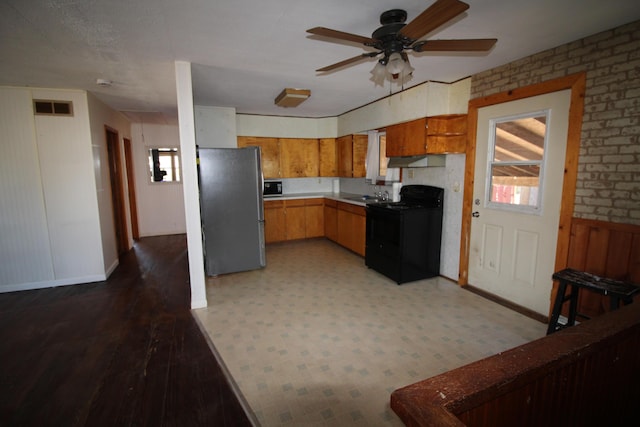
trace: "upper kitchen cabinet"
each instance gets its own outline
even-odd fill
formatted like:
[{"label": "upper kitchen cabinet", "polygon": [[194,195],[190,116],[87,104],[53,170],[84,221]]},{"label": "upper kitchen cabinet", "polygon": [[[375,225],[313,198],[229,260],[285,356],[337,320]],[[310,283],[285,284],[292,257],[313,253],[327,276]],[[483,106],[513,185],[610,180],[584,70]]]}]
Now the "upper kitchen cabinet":
[{"label": "upper kitchen cabinet", "polygon": [[365,167],[368,139],[367,135],[357,135],[346,135],[336,139],[337,150],[338,176],[343,177],[366,177],[366,169]]},{"label": "upper kitchen cabinet", "polygon": [[338,176],[343,177],[352,177],[353,175],[352,164],[353,166],[353,140],[352,135],[346,135],[336,139],[337,149],[337,168]]},{"label": "upper kitchen cabinet", "polygon": [[265,178],[281,178],[280,167],[280,143],[278,138],[256,137],[238,136],[238,147],[240,148],[248,146],[257,146],[261,147],[262,170]]},{"label": "upper kitchen cabinet", "polygon": [[338,176],[337,147],[336,138],[322,138],[318,140],[319,146],[319,177],[333,177]]},{"label": "upper kitchen cabinet", "polygon": [[386,127],[386,157],[410,156],[417,155],[430,154],[465,153],[467,134],[467,115],[457,114],[427,117]]},{"label": "upper kitchen cabinet", "polygon": [[426,153],[431,154],[464,153],[466,149],[467,133],[467,114],[456,114],[450,115],[435,116],[427,118]]},{"label": "upper kitchen cabinet", "polygon": [[426,148],[426,133],[427,118],[422,118],[408,122],[387,126],[386,131],[386,157],[408,156],[425,154]]},{"label": "upper kitchen cabinet", "polygon": [[281,177],[286,178],[311,177],[315,177],[319,176],[319,143],[317,139],[295,138],[280,138],[280,161]]},{"label": "upper kitchen cabinet", "polygon": [[353,166],[353,177],[366,177],[366,160],[368,141],[368,136],[356,134],[357,135],[353,135],[353,154],[352,158]]}]

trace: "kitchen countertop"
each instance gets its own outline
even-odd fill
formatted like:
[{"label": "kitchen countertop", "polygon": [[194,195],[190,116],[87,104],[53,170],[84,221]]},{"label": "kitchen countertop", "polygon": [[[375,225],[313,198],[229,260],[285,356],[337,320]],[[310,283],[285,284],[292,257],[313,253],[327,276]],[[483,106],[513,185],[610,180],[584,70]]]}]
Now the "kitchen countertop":
[{"label": "kitchen countertop", "polygon": [[[320,192],[313,193],[302,193],[284,194],[281,196],[264,197],[264,201],[279,200],[289,200],[315,198],[326,198],[338,201],[365,207],[367,204],[367,200],[363,198],[363,195],[350,193],[343,193],[345,192],[338,193],[326,192],[328,193]],[[371,196],[366,196],[372,198],[368,203],[376,203],[376,199]]]}]

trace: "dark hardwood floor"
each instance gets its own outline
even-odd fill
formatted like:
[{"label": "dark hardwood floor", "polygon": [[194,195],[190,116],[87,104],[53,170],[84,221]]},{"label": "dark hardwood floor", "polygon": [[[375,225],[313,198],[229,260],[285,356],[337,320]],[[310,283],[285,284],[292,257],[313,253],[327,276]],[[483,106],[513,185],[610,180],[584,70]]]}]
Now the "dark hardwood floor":
[{"label": "dark hardwood floor", "polygon": [[190,300],[186,239],[184,235],[143,238],[120,261],[120,265],[106,282],[0,294],[0,425],[30,426],[247,426],[251,423],[189,310]]}]

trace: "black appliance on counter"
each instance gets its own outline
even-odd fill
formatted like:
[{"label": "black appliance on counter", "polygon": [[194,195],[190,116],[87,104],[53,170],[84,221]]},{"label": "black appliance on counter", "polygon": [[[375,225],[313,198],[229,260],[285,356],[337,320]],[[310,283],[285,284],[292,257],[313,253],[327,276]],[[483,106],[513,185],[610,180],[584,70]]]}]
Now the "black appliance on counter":
[{"label": "black appliance on counter", "polygon": [[366,208],[366,239],[365,262],[366,266],[375,270],[400,284],[439,275],[442,228],[444,189],[425,185],[405,185],[400,192],[400,201],[391,203],[368,204]]},{"label": "black appliance on counter", "polygon": [[282,196],[282,181],[264,181],[263,186],[263,197],[273,197]]}]

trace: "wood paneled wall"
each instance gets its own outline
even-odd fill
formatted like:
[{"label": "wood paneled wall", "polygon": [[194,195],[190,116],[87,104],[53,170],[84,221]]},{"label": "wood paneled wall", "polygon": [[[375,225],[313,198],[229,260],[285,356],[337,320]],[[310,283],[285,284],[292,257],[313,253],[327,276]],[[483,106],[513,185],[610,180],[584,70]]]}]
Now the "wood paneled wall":
[{"label": "wood paneled wall", "polygon": [[[618,280],[622,280],[640,284],[640,226],[606,222],[602,221],[573,218],[571,229],[567,267]],[[579,312],[591,317],[601,314],[609,310],[609,304],[608,297],[585,291],[580,293]]]}]

